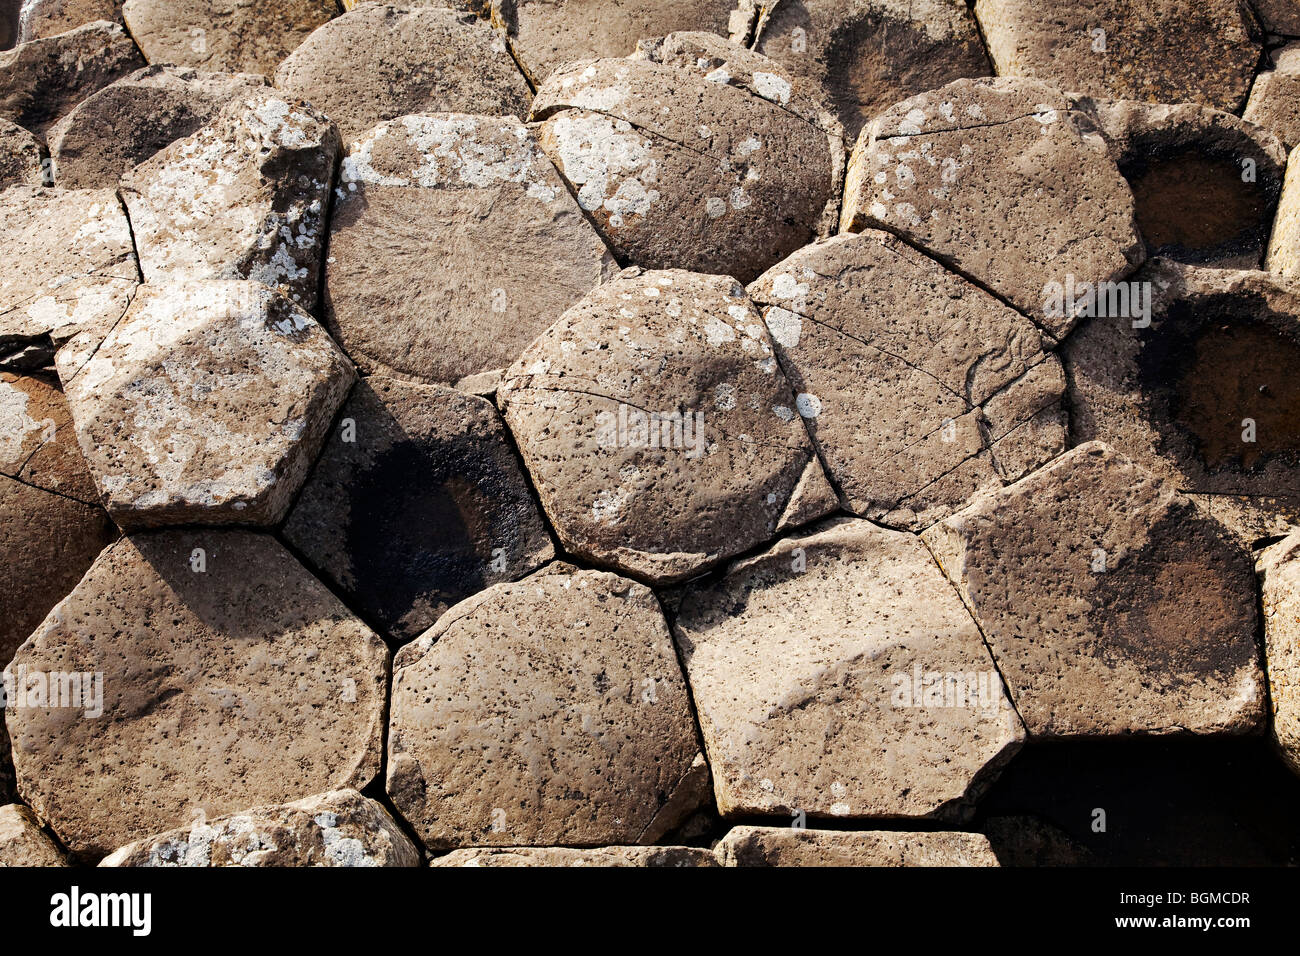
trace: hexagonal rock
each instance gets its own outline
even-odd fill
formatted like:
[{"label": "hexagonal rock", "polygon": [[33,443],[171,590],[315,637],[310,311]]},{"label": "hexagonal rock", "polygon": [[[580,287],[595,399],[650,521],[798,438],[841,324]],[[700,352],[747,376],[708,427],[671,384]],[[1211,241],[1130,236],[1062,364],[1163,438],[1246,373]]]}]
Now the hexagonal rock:
[{"label": "hexagonal rock", "polygon": [[963,0],[864,0],[796,0],[768,5],[753,48],[781,64],[790,74],[818,85],[833,105],[848,135],[853,139],[872,117],[899,100],[965,77],[989,76],[992,72],[974,21]]},{"label": "hexagonal rock", "polygon": [[1300,43],[1292,43],[1273,53],[1273,69],[1260,72],[1253,86],[1248,104],[1243,115],[1245,120],[1265,127],[1280,137],[1290,149],[1300,144]]},{"label": "hexagonal rock", "polygon": [[188,826],[134,842],[114,852],[99,863],[104,867],[212,867],[235,866],[279,867],[294,866],[345,867],[413,867],[421,865],[421,853],[381,805],[351,789],[342,789],[282,805],[258,807],[209,821],[200,818]]},{"label": "hexagonal rock", "polygon": [[525,116],[531,92],[500,35],[469,12],[433,7],[408,7],[365,3],[317,30],[276,70],[275,85],[309,100],[336,121],[347,143],[382,122],[409,114],[432,112]]},{"label": "hexagonal rock", "polygon": [[[388,657],[383,643],[268,535],[209,529],[125,537],[101,556],[79,584],[23,645],[12,666],[26,690],[26,705],[6,712],[21,794],[73,852],[84,857],[102,856],[136,839],[183,825],[201,811],[205,819],[339,788],[365,787],[379,771]],[[60,675],[83,675],[96,689],[78,699]],[[50,674],[60,692],[40,691]]]},{"label": "hexagonal rock", "polygon": [[1135,101],[1076,100],[1076,104],[1096,122],[1135,197],[1137,225],[1144,238],[1148,256],[1161,256],[1185,262],[1220,267],[1259,268],[1281,188],[1287,152],[1278,136],[1231,114],[1195,104],[1155,105]]},{"label": "hexagonal rock", "polygon": [[[713,774],[718,811],[725,818],[758,814],[831,818],[962,817],[1020,745],[1024,734],[974,622],[918,538],[853,519],[839,519],[731,566],[721,579],[686,588],[672,626],[691,687]],[[910,610],[922,607],[926,612],[919,621]]]},{"label": "hexagonal rock", "polygon": [[1205,503],[1215,516],[1248,543],[1300,527],[1300,391],[1293,372],[1300,362],[1300,283],[1263,272],[1195,268],[1155,259],[1135,280],[1128,301],[1144,300],[1142,310],[1107,307],[1108,314],[1090,318],[1064,343],[1061,352],[1069,383],[1072,442],[1100,439]]},{"label": "hexagonal rock", "polygon": [[1059,338],[1072,326],[1071,318],[1048,315],[1045,289],[1051,282],[1119,280],[1143,261],[1143,248],[1134,221],[1134,198],[1100,136],[1090,135],[1092,123],[1075,115],[1070,99],[1052,88],[1033,81],[1001,78],[986,80],[961,80],[894,105],[863,130],[849,162],[842,225],[846,232],[876,227],[895,233],[1028,314]]},{"label": "hexagonal rock", "polygon": [[534,848],[469,848],[456,850],[430,862],[432,867],[598,867],[707,868],[719,866],[711,850],[689,847],[667,846],[619,846],[590,849],[576,849],[560,847]]},{"label": "hexagonal rock", "polygon": [[1284,760],[1295,771],[1300,774],[1300,532],[1296,532],[1261,553],[1255,565],[1262,580],[1265,649],[1272,710],[1272,733]]},{"label": "hexagonal rock", "polygon": [[796,398],[773,356],[763,321],[741,287],[730,278],[681,272],[628,270],[590,293],[526,350],[505,375],[496,395],[553,527],[569,552],[657,583],[683,580],[771,537],[793,513],[808,521],[834,510],[838,503],[822,472],[797,409],[815,414],[813,398]]},{"label": "hexagonal rock", "polygon": [[201,73],[185,67],[155,66],[145,68],[109,85],[78,105],[50,130],[48,137],[57,186],[68,188],[115,187],[122,175],[176,140],[191,135],[211,120],[232,99],[266,85],[265,77],[249,74]]},{"label": "hexagonal rock", "polygon": [[287,541],[343,593],[351,605],[399,641],[409,641],[428,628],[448,607],[494,583],[518,579],[555,556],[550,539],[495,410],[488,401],[448,388],[373,377],[359,382],[339,415],[339,422],[283,529]]},{"label": "hexagonal rock", "polygon": [[11,867],[64,867],[68,864],[57,847],[41,829],[39,822],[25,806],[11,804],[0,807],[0,868]]},{"label": "hexagonal rock", "polygon": [[45,175],[42,166],[44,151],[40,141],[28,131],[5,119],[0,119],[0,190],[19,184],[38,186],[45,184]]},{"label": "hexagonal rock", "polygon": [[1153,102],[1194,102],[1237,113],[1246,99],[1261,50],[1253,36],[1246,6],[1233,0],[1211,0],[1191,6],[1181,0],[1059,0],[1047,5],[1036,0],[977,0],[974,9],[998,75],[1038,78],[1068,90],[1095,96]]},{"label": "hexagonal rock", "polygon": [[532,118],[541,121],[539,141],[615,253],[629,263],[650,268],[676,267],[733,276],[745,282],[811,239],[838,198],[829,131],[786,108],[793,98],[791,83],[775,63],[752,75],[752,86],[732,85],[724,67],[707,74],[643,58],[582,61],[557,70],[545,81],[534,100]]},{"label": "hexagonal rock", "polygon": [[217,71],[269,74],[315,30],[339,13],[335,0],[262,0],[253,4],[236,0],[126,0],[122,10],[128,28],[150,64],[173,64]]},{"label": "hexagonal rock", "polygon": [[227,105],[215,119],[190,136],[171,144],[121,178],[121,195],[129,213],[145,281],[209,279],[251,279],[282,290],[307,311],[315,309],[327,203],[340,146],[338,133],[329,120],[306,103],[255,90]]},{"label": "hexagonal rock", "polygon": [[518,583],[496,585],[449,610],[429,632],[400,650],[395,659],[389,727],[387,790],[395,806],[431,850],[471,846],[593,846],[654,843],[706,799],[709,772],[700,759],[687,691],[658,602],[649,588],[604,572],[541,572]]},{"label": "hexagonal rock", "polygon": [[1099,442],[1088,442],[1007,489],[977,498],[968,508],[926,531],[924,538],[974,614],[1030,734],[1051,737],[1168,733],[1247,733],[1263,722],[1264,680],[1256,644],[1255,581],[1248,553],[1176,489]]},{"label": "hexagonal rock", "polygon": [[991,867],[999,865],[986,837],[978,833],[933,831],[921,832],[891,831],[835,831],[781,827],[738,826],[730,830],[714,849],[723,867],[815,866],[942,867]]},{"label": "hexagonal rock", "polygon": [[508,364],[571,305],[619,267],[525,126],[516,118],[441,113],[406,117],[377,127],[352,145],[341,169],[331,221],[324,316],[332,334],[363,369],[449,384]]},{"label": "hexagonal rock", "polygon": [[75,28],[101,20],[121,23],[122,0],[25,0],[22,4],[19,26],[19,42],[55,36]]},{"label": "hexagonal rock", "polygon": [[[209,281],[142,287],[132,307],[66,389],[79,442],[109,512],[121,526],[134,528],[187,523],[272,525],[284,516],[324,439],[331,420],[355,378],[350,363],[311,316],[260,283]],[[62,374],[66,354],[61,351],[57,357]]]},{"label": "hexagonal rock", "polygon": [[39,136],[79,102],[115,80],[143,66],[144,62],[132,40],[118,24],[95,22],[59,35],[24,43],[10,50],[0,51],[0,118],[7,119]]},{"label": "hexagonal rock", "polygon": [[808,421],[809,433],[853,512],[892,525],[920,528],[960,507],[976,490],[1016,479],[1065,449],[1065,414],[1060,404],[1065,384],[1058,359],[1043,353],[1043,335],[1027,318],[888,234],[872,230],[856,235],[842,235],[804,248],[762,275],[748,290],[762,312],[783,369],[801,394],[816,396],[819,413]]}]

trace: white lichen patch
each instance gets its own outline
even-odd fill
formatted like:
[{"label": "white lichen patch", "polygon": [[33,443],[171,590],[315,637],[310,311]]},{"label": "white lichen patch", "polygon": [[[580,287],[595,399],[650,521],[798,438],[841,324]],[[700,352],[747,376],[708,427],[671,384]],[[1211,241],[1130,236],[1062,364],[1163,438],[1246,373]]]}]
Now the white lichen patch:
[{"label": "white lichen patch", "polygon": [[657,185],[659,172],[652,141],[638,132],[627,122],[596,114],[566,112],[549,123],[548,134],[554,142],[555,156],[566,177],[577,189],[579,202],[583,209],[604,214],[610,226],[616,229],[625,225],[630,217],[644,217],[660,195]]}]

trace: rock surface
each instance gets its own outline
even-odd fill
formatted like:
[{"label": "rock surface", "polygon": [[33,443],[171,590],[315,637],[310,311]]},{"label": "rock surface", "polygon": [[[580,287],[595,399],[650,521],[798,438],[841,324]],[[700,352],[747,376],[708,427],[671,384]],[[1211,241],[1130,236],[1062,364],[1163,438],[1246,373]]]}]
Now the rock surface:
[{"label": "rock surface", "polygon": [[524,576],[555,556],[550,539],[494,408],[488,401],[447,388],[374,377],[359,382],[338,416],[339,422],[283,529],[286,540],[344,594],[349,603],[396,641],[410,641],[428,628],[449,607],[490,585]]},{"label": "rock surface", "polygon": [[46,175],[43,167],[44,151],[39,140],[28,131],[6,119],[0,119],[0,190],[15,185],[45,186]]},{"label": "rock surface", "polygon": [[[1247,121],[1257,124],[1274,132],[1291,148],[1300,145],[1300,44],[1292,43],[1273,54],[1273,69],[1262,72],[1256,77],[1243,117]],[[1300,22],[1300,8],[1296,18]]]},{"label": "rock surface", "polygon": [[849,832],[771,827],[740,826],[732,829],[714,849],[722,865],[735,867],[774,866],[905,866],[950,867],[997,866],[997,861],[985,837],[977,833],[954,832],[859,831]]},{"label": "rock surface", "polygon": [[11,867],[62,867],[68,865],[57,847],[41,829],[39,823],[28,809],[21,805],[11,804],[0,807],[0,868]]},{"label": "rock surface", "polygon": [[923,537],[973,613],[1031,735],[1054,737],[1163,733],[1249,733],[1263,722],[1264,681],[1255,640],[1257,595],[1249,555],[1224,529],[1173,488],[1099,442],[1089,442],[1005,490],[979,497],[967,508],[927,531]]},{"label": "rock surface", "polygon": [[447,384],[509,364],[583,294],[617,270],[614,260],[527,129],[516,119],[441,113],[404,117],[372,129],[351,146],[342,166],[332,216],[326,276],[325,319],[333,335],[363,369]]},{"label": "rock surface", "polygon": [[110,514],[120,526],[134,528],[186,523],[272,525],[282,519],[320,448],[332,418],[355,377],[350,364],[317,323],[278,293],[256,282],[210,281],[143,286],[127,314],[74,377],[66,373],[74,356],[61,351],[57,357],[80,444]]},{"label": "rock surface", "polygon": [[1272,734],[1285,761],[1295,772],[1300,773],[1300,532],[1296,532],[1261,553],[1256,566],[1262,580],[1265,651],[1272,711]]},{"label": "rock surface", "polygon": [[413,867],[421,865],[421,853],[382,806],[349,788],[278,806],[260,807],[208,821],[200,819],[185,827],[129,844],[106,857],[99,865],[106,867],[196,867],[249,866],[266,867],[312,866],[331,867]]},{"label": "rock surface", "polygon": [[683,580],[771,537],[786,514],[801,511],[807,521],[834,510],[837,503],[816,459],[799,413],[815,414],[815,397],[797,399],[777,364],[759,314],[738,283],[728,278],[675,271],[629,270],[591,292],[533,344],[506,373],[496,395],[554,530],[567,550],[586,559],[660,584]]},{"label": "rock surface", "polygon": [[436,867],[635,867],[674,868],[716,867],[718,863],[711,851],[692,847],[660,846],[617,846],[592,849],[576,849],[560,847],[470,848],[456,850],[432,861],[430,865]]},{"label": "rock surface", "polygon": [[21,4],[19,42],[55,36],[81,26],[99,21],[121,22],[122,0],[18,0]]},{"label": "rock surface", "polygon": [[708,771],[701,760],[686,687],[657,600],[649,589],[616,575],[598,572],[548,573],[544,570],[518,583],[497,585],[449,610],[428,633],[396,654],[389,725],[387,790],[395,806],[431,851],[469,846],[597,846],[654,842],[698,806],[708,788]]},{"label": "rock surface", "polygon": [[99,689],[78,707],[50,706],[28,692],[28,706],[6,712],[20,793],[72,852],[87,859],[102,856],[130,842],[187,823],[200,811],[206,819],[341,787],[363,788],[380,768],[387,658],[383,643],[270,537],[239,531],[206,530],[149,534],[123,539],[106,552],[21,649],[12,667],[24,669],[32,688],[42,673],[82,674]]}]

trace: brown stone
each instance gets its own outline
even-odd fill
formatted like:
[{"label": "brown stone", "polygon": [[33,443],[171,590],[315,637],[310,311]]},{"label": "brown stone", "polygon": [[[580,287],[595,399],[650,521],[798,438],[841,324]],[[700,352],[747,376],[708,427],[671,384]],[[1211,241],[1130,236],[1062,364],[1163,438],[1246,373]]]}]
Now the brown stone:
[{"label": "brown stone", "polygon": [[825,866],[952,867],[997,866],[998,862],[984,836],[976,833],[935,831],[921,832],[891,831],[837,831],[768,827],[741,826],[731,829],[714,850],[723,866],[739,867],[770,866]]},{"label": "brown stone", "polygon": [[1243,116],[1246,121],[1257,124],[1273,132],[1283,140],[1288,149],[1300,145],[1300,43],[1291,43],[1272,54],[1273,69],[1260,72],[1256,78]]},{"label": "brown stone", "polygon": [[66,867],[67,861],[52,840],[41,830],[40,825],[29,809],[21,805],[11,804],[0,807],[0,868],[11,867]]},{"label": "brown stone", "polygon": [[455,850],[430,862],[432,867],[601,867],[706,868],[719,866],[713,853],[706,849],[672,846],[616,846],[591,849],[577,849],[560,847],[470,848]]},{"label": "brown stone", "polygon": [[62,393],[53,377],[45,374],[19,375],[0,373],[0,473],[30,485],[90,504],[98,504],[98,495],[77,442],[70,413]]},{"label": "brown stone", "polygon": [[1300,774],[1300,532],[1296,532],[1261,553],[1256,567],[1262,581],[1262,601],[1266,660],[1272,711],[1271,729],[1273,737],[1284,760],[1291,769]]},{"label": "brown stone", "polygon": [[20,16],[20,27],[19,42],[55,36],[75,28],[101,20],[120,23],[123,0],[24,0]]},{"label": "brown stone", "polygon": [[1292,36],[1300,35],[1300,3],[1295,0],[1252,0],[1252,6],[1266,29],[1271,33]]},{"label": "brown stone", "polygon": [[44,150],[39,140],[28,131],[5,119],[0,119],[0,190],[16,185],[40,186],[46,184],[46,171],[43,166]]}]

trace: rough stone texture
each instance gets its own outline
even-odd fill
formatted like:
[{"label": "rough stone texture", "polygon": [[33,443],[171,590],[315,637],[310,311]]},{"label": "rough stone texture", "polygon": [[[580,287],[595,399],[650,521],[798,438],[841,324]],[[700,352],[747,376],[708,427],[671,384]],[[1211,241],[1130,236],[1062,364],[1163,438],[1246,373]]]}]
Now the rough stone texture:
[{"label": "rough stone texture", "polygon": [[449,610],[429,632],[399,651],[395,660],[389,730],[387,790],[395,805],[431,851],[469,846],[594,846],[653,843],[700,805],[708,789],[708,771],[700,759],[686,688],[657,600],[649,589],[616,575],[591,571],[551,574],[545,571],[517,583],[497,585]]},{"label": "rough stone texture", "polygon": [[1284,141],[1289,149],[1300,144],[1300,44],[1292,43],[1273,54],[1274,69],[1261,72],[1256,78],[1243,118],[1268,129]]},{"label": "rough stone texture", "polygon": [[348,603],[398,641],[410,641],[429,627],[448,607],[492,584],[521,578],[555,556],[550,539],[494,408],[488,401],[447,388],[374,377],[359,382],[339,415],[339,422],[284,528],[285,539],[347,597]]},{"label": "rough stone texture", "polygon": [[59,35],[24,43],[13,49],[0,52],[0,116],[40,136],[79,102],[103,87],[145,65],[136,46],[119,25],[106,22],[96,22]]},{"label": "rough stone texture", "polygon": [[1300,3],[1295,0],[1252,0],[1252,5],[1263,25],[1270,33],[1292,36],[1300,35]]},{"label": "rough stone texture", "polygon": [[[186,523],[271,525],[282,519],[324,440],[325,434],[354,377],[350,363],[313,319],[278,293],[256,282],[207,281],[142,287],[130,310],[75,377],[64,376],[79,443],[110,514],[120,526],[134,528]],[[57,361],[62,375],[68,359],[60,352]]]},{"label": "rough stone texture", "polygon": [[700,30],[727,37],[734,15],[736,0],[559,0],[491,0],[492,19],[504,29],[522,69],[534,85],[541,85],[556,69],[581,59],[625,56],[632,53],[638,40],[683,30]]},{"label": "rough stone texture", "polygon": [[65,867],[67,863],[59,849],[40,828],[40,824],[28,809],[21,805],[11,804],[0,807],[0,868],[11,867]]},{"label": "rough stone texture", "polygon": [[335,0],[192,0],[126,0],[122,10],[127,26],[149,63],[195,67],[213,71],[273,74],[277,66],[315,30],[339,13]]},{"label": "rough stone texture", "polygon": [[1295,772],[1300,773],[1300,532],[1296,532],[1261,553],[1257,562],[1257,570],[1262,579],[1265,650],[1272,709],[1272,733],[1284,760]]},{"label": "rough stone texture", "polygon": [[447,384],[509,364],[572,304],[619,267],[528,130],[517,118],[443,114],[410,116],[381,125],[354,143],[343,163],[332,215],[326,278],[325,319],[333,335],[363,369]]},{"label": "rough stone texture", "polygon": [[960,507],[976,490],[1012,481],[1065,449],[1066,416],[1060,402],[1066,384],[1057,358],[1043,353],[1043,335],[1028,319],[886,233],[871,230],[858,235],[842,235],[804,248],[768,271],[748,288],[750,296],[759,304],[782,367],[798,393],[816,396],[821,411],[806,423],[821,456],[854,513],[891,525],[920,528]]},{"label": "rough stone texture", "polygon": [[827,866],[952,867],[997,866],[998,862],[985,837],[978,833],[955,832],[857,831],[850,832],[770,827],[741,826],[731,829],[714,850],[723,866],[739,867],[792,866]]},{"label": "rough stone texture", "polygon": [[178,139],[188,137],[211,120],[231,100],[267,83],[264,77],[248,74],[201,73],[189,68],[152,65],[116,81],[80,103],[49,131],[48,137],[56,184],[65,188],[115,188],[123,174]]},{"label": "rough stone texture", "polygon": [[0,190],[19,184],[34,186],[44,185],[46,177],[42,164],[44,153],[41,143],[28,131],[5,119],[0,119]]},{"label": "rough stone texture", "polygon": [[764,4],[765,15],[759,26],[755,50],[779,62],[790,74],[819,86],[833,106],[849,137],[854,138],[872,117],[899,100],[965,77],[989,76],[992,72],[974,21],[963,0],[808,0]]},{"label": "rough stone texture", "polygon": [[[1293,373],[1300,361],[1300,288],[1295,281],[1261,272],[1195,268],[1155,259],[1135,280],[1149,284],[1150,324],[1141,316],[1098,315],[1084,322],[1060,350],[1068,378],[1072,444],[1100,439],[1186,492],[1202,496],[1211,511],[1247,543],[1300,526],[1300,389]],[[1254,442],[1249,441],[1247,420],[1254,421]]]},{"label": "rough stone texture", "polygon": [[1148,256],[1160,256],[1194,264],[1253,269],[1259,268],[1282,185],[1287,151],[1277,135],[1226,112],[1194,104],[1156,105],[1132,101],[1083,100],[1075,100],[1078,108],[1092,118],[1107,141],[1120,170],[1134,191],[1137,225],[1144,238]]},{"label": "rough stone texture", "polygon": [[11,756],[11,750],[7,730],[2,719],[0,719],[0,801],[12,801],[15,797],[15,781]]},{"label": "rough stone texture", "polygon": [[698,848],[671,846],[617,846],[592,849],[578,849],[559,847],[535,848],[469,848],[456,850],[430,862],[432,867],[602,867],[706,868],[719,866],[712,851]]},{"label": "rough stone texture", "polygon": [[974,9],[998,75],[1039,78],[1071,91],[1094,96],[1152,102],[1194,102],[1237,113],[1243,106],[1261,50],[1252,33],[1247,8],[1236,0],[1209,0],[1191,5],[1181,0],[1056,0],[1049,4],[1036,0],[977,0]]},{"label": "rough stone texture", "polygon": [[[1288,162],[1286,175],[1269,242],[1265,263],[1268,270],[1291,279],[1300,278],[1300,162]],[[1291,159],[1297,159],[1296,150],[1292,150]]]},{"label": "rough stone texture", "polygon": [[308,104],[269,92],[252,91],[227,105],[212,122],[154,155],[122,178],[120,191],[129,213],[145,280],[251,279],[282,290],[305,310],[315,310],[318,291],[321,248],[328,200],[340,147],[338,132],[327,118]]},{"label": "rough stone texture", "polygon": [[15,657],[14,671],[102,673],[103,715],[85,718],[83,708],[22,707],[6,713],[21,794],[73,852],[89,859],[204,815],[204,819],[344,787],[363,788],[379,772],[387,664],[384,644],[269,536],[237,531],[204,530],[150,534],[123,539],[104,553],[68,597],[48,617]]},{"label": "rough stone texture", "polygon": [[336,122],[348,144],[380,123],[409,114],[433,112],[525,116],[531,91],[505,46],[504,38],[469,12],[432,7],[406,7],[368,2],[321,27],[276,71],[275,85],[310,100]]},{"label": "rough stone texture", "polygon": [[[858,819],[923,817],[960,818],[1020,746],[1024,734],[974,622],[919,539],[854,519],[840,519],[800,537],[786,538],[764,554],[735,563],[720,580],[687,588],[672,625],[691,687],[713,774],[718,811],[725,818],[765,815]],[[895,604],[903,594],[916,613],[898,614]],[[957,675],[945,696],[944,675]]]},{"label": "rough stone texture", "polygon": [[1100,135],[1090,135],[1092,122],[1077,115],[1069,98],[1042,83],[1000,77],[990,80],[961,80],[890,107],[863,130],[848,166],[842,225],[846,232],[875,226],[900,235],[1034,318],[1059,338],[1073,325],[1073,316],[1049,316],[1043,291],[1049,282],[1119,280],[1143,261],[1142,243],[1134,223],[1134,199]]},{"label": "rough stone texture", "polygon": [[[707,73],[654,61],[644,51],[635,58],[581,61],[558,70],[542,85],[533,104],[532,118],[541,122],[539,141],[613,250],[623,261],[648,268],[682,268],[751,280],[764,269],[812,239],[837,201],[837,167],[830,144],[834,137],[826,128],[785,107],[793,100],[791,83],[776,63],[749,75],[749,85],[732,85],[725,66]],[[748,71],[757,55],[736,49],[730,56]]]},{"label": "rough stone texture", "polygon": [[0,473],[38,488],[87,503],[98,504],[98,495],[76,440],[70,413],[62,393],[52,377],[44,374],[26,375],[0,373]]},{"label": "rough stone texture", "polygon": [[575,555],[661,584],[682,580],[771,537],[786,514],[803,512],[807,521],[837,507],[796,408],[815,414],[813,399],[797,400],[774,357],[761,317],[738,283],[728,278],[673,271],[628,270],[590,293],[526,350],[506,374],[496,395],[551,522],[565,548]]},{"label": "rough stone texture", "polygon": [[927,531],[923,536],[977,619],[1030,734],[1048,737],[1120,735],[1138,733],[1243,733],[1257,730],[1264,718],[1264,678],[1256,645],[1255,581],[1248,553],[1222,528],[1172,487],[1099,442],[1089,442],[1009,488],[978,498],[966,509]]},{"label": "rough stone texture", "polygon": [[122,0],[19,0],[21,7],[19,18],[19,42],[55,36],[81,26],[99,21],[121,22]]},{"label": "rough stone texture", "polygon": [[105,867],[276,867],[299,866],[344,867],[419,867],[422,855],[381,804],[346,788],[284,805],[260,807],[212,820],[196,820],[192,825],[135,842],[116,851],[99,863]]}]

